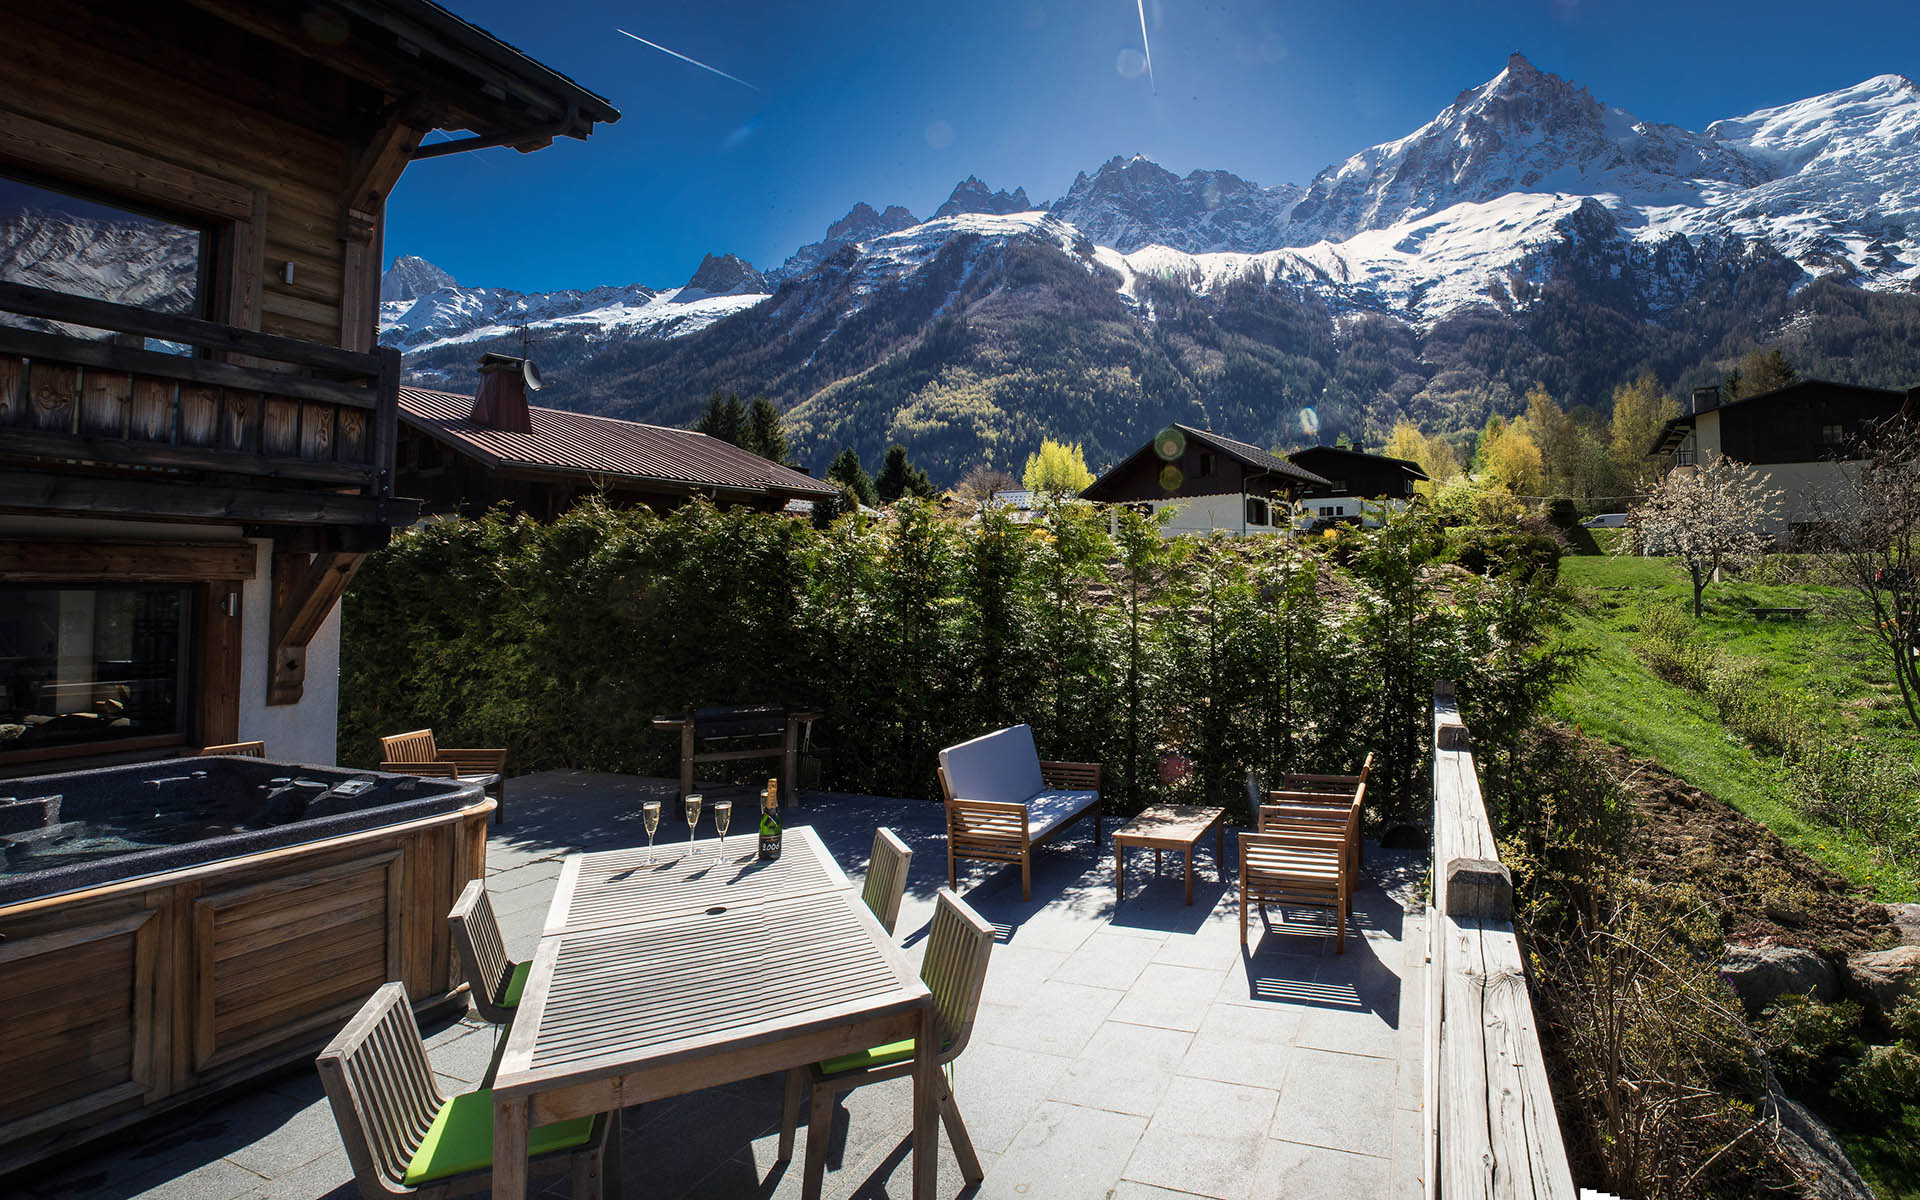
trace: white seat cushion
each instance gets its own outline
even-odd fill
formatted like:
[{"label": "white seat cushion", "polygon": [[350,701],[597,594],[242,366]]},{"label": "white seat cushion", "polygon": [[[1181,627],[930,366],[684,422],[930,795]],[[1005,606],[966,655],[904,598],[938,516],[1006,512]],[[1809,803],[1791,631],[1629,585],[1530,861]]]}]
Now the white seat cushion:
[{"label": "white seat cushion", "polygon": [[962,799],[1010,803],[1021,803],[1045,789],[1031,728],[1023,724],[1000,730],[939,751],[939,758],[953,796]]},{"label": "white seat cushion", "polygon": [[1038,839],[1083,812],[1098,800],[1099,792],[1091,790],[1046,789],[1039,792],[1026,802],[1029,812],[1029,839]]}]

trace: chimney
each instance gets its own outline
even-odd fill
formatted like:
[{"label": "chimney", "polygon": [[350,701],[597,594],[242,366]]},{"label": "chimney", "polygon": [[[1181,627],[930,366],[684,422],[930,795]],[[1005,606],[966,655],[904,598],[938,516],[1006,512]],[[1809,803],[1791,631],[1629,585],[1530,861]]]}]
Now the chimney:
[{"label": "chimney", "polygon": [[524,370],[526,360],[496,353],[485,353],[479,363],[480,383],[470,419],[479,424],[506,432],[531,433],[530,416],[527,403]]},{"label": "chimney", "polygon": [[1698,414],[1718,409],[1720,402],[1720,390],[1717,384],[1694,388],[1691,393],[1693,414]]}]

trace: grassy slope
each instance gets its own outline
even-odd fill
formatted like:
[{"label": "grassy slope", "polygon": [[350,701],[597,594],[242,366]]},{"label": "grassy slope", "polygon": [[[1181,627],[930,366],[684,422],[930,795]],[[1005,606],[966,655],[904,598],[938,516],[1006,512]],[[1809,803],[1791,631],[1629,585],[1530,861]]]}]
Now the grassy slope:
[{"label": "grassy slope", "polygon": [[[1670,560],[1571,556],[1563,561],[1561,577],[1577,597],[1568,638],[1595,651],[1582,673],[1555,700],[1560,717],[1662,765],[1767,825],[1789,843],[1888,901],[1920,899],[1920,868],[1898,862],[1865,840],[1810,820],[1795,810],[1778,760],[1757,755],[1720,724],[1710,700],[1656,678],[1632,649],[1633,632],[1644,604],[1669,604],[1688,609],[1691,592],[1682,569]],[[1765,664],[1770,684],[1798,699],[1817,735],[1837,740],[1866,739],[1920,756],[1920,741],[1907,726],[1904,710],[1864,634],[1845,616],[1839,589],[1806,585],[1771,586],[1734,580],[1707,588],[1701,639],[1729,654]],[[1747,606],[1811,606],[1815,612],[1805,621],[1753,619]]]}]

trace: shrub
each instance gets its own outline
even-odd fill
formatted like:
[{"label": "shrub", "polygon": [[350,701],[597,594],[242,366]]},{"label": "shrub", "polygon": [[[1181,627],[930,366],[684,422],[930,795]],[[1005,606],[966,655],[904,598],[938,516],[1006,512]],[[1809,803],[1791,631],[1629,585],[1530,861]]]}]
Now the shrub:
[{"label": "shrub", "polygon": [[1831,1086],[1841,1057],[1858,1050],[1859,1005],[1846,1001],[1829,1005],[1810,996],[1784,996],[1769,1005],[1757,1025],[1758,1044],[1778,1077],[1793,1093],[1815,1095]]},{"label": "shrub", "polygon": [[1884,1119],[1907,1105],[1920,1104],[1920,1053],[1903,1044],[1868,1046],[1860,1057],[1842,1070],[1833,1090],[1833,1096],[1865,1119]]},{"label": "shrub", "polygon": [[1913,798],[1920,793],[1920,766],[1870,746],[1810,743],[1798,747],[1789,761],[1788,785],[1797,805],[1811,816],[1864,835],[1898,855],[1920,854],[1920,809],[1916,809]]},{"label": "shrub", "polygon": [[1758,663],[1724,656],[1715,656],[1705,671],[1705,690],[1722,724],[1745,739],[1761,753],[1778,754],[1785,752],[1795,742],[1800,724],[1795,703],[1769,684],[1765,671]]},{"label": "shrub", "polygon": [[1670,683],[1694,690],[1704,690],[1708,676],[1718,660],[1718,652],[1701,642],[1697,627],[1675,606],[1663,604],[1649,604],[1642,610],[1634,646],[1656,676]]}]

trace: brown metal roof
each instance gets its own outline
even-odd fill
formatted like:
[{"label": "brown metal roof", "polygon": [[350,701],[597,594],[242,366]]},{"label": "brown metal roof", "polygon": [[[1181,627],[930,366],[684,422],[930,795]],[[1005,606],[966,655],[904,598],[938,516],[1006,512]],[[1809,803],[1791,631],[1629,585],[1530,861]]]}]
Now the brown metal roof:
[{"label": "brown metal roof", "polygon": [[1257,446],[1223,436],[1214,432],[1177,423],[1173,426],[1183,431],[1189,438],[1235,458],[1253,468],[1297,479],[1310,484],[1328,484],[1328,480],[1309,470],[1277,456]]},{"label": "brown metal roof", "polygon": [[665,484],[691,491],[711,490],[788,499],[836,497],[838,488],[720,440],[691,431],[529,405],[531,434],[505,432],[470,420],[474,402],[471,396],[403,386],[399,395],[400,417],[405,423],[494,467],[553,471]]}]

